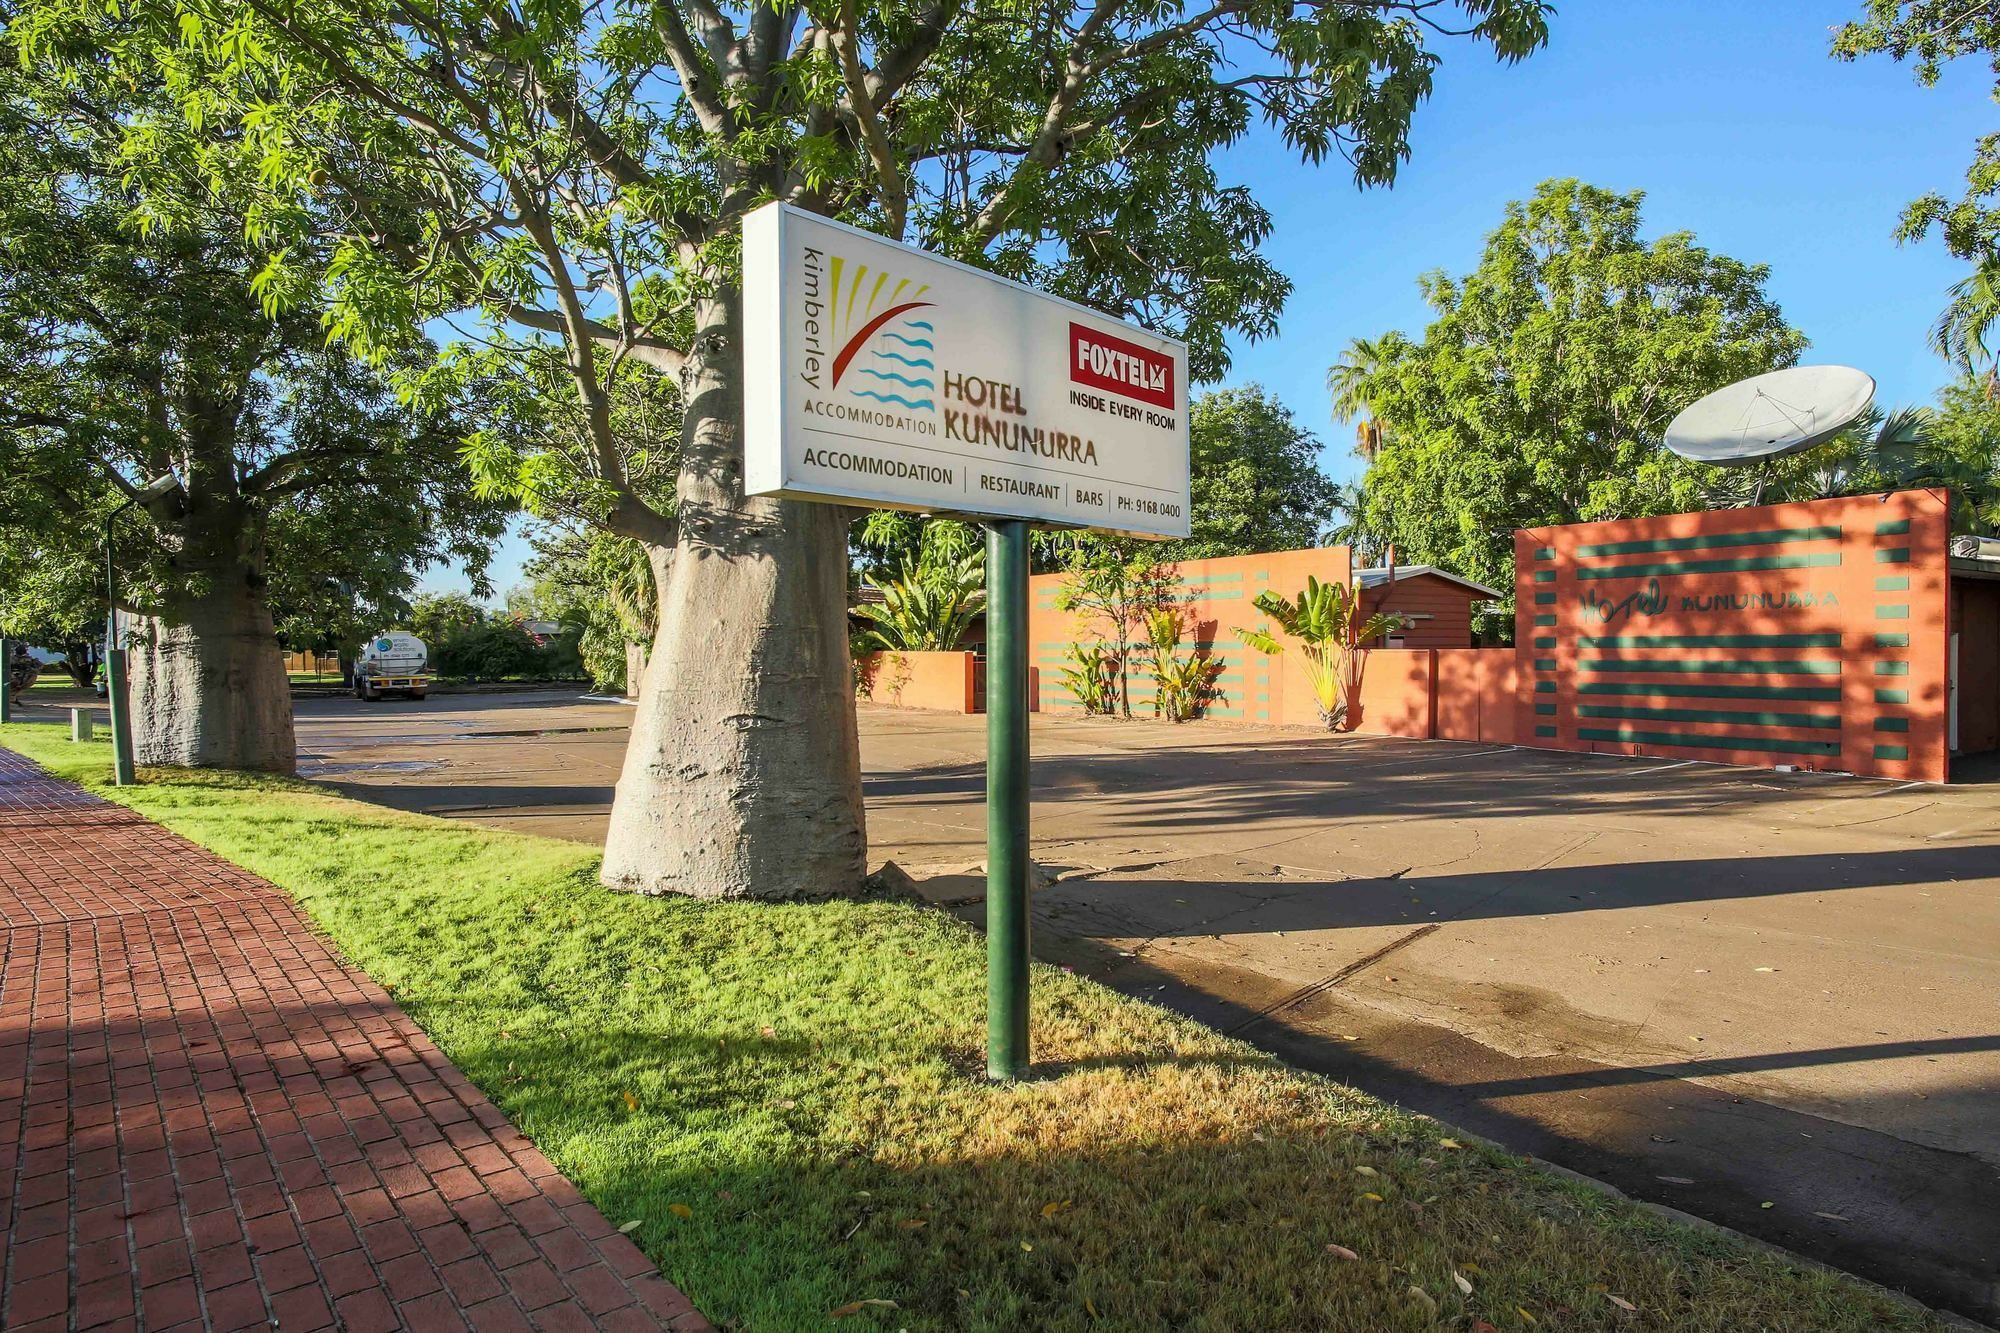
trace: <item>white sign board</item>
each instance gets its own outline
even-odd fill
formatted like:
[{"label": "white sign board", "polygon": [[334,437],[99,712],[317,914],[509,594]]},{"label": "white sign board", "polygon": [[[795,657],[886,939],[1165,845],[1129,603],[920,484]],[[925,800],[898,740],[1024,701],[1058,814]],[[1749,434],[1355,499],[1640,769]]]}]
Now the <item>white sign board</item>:
[{"label": "white sign board", "polygon": [[924,511],[1011,518],[1165,539],[1189,534],[1190,469],[1186,345],[978,270],[777,203],[744,218],[745,345],[745,485],[750,493]]}]

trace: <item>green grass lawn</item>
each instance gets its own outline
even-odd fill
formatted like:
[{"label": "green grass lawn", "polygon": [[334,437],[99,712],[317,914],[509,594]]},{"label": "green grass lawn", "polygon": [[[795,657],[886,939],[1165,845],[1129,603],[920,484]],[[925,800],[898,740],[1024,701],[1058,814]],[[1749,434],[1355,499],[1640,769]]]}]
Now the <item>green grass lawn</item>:
[{"label": "green grass lawn", "polygon": [[1006,1088],[983,1082],[983,941],[942,913],[897,903],[711,904],[637,898],[598,887],[593,853],[573,845],[379,809],[291,781],[151,771],[136,789],[105,791],[109,747],[72,745],[50,728],[0,727],[0,742],[131,806],[286,888],[614,1222],[638,1222],[634,1238],[718,1325],[758,1329],[1206,1330],[1567,1329],[1918,1329],[1931,1322],[1877,1291],[1681,1226],[1451,1136],[1449,1128],[1284,1066],[1248,1046],[1055,969],[1036,968],[1033,1024],[1040,1079]]}]

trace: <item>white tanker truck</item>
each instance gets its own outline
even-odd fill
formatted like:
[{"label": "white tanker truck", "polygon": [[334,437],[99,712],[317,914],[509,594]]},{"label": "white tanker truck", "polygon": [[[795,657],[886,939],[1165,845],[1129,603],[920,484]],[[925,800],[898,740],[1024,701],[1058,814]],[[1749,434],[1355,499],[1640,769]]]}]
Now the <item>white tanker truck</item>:
[{"label": "white tanker truck", "polygon": [[354,696],[365,701],[377,701],[392,692],[417,700],[425,699],[431,679],[427,671],[428,651],[424,642],[413,634],[402,632],[385,632],[364,643],[356,659],[353,682]]}]

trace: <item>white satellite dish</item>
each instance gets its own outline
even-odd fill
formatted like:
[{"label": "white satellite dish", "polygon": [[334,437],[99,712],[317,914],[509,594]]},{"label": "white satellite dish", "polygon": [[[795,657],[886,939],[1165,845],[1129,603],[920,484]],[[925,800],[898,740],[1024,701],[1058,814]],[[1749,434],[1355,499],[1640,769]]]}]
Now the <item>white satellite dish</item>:
[{"label": "white satellite dish", "polygon": [[1763,374],[1732,383],[1694,402],[1676,416],[1664,434],[1668,449],[1688,459],[1720,466],[1752,466],[1809,449],[1834,435],[1865,413],[1874,396],[1875,382],[1868,374],[1849,366],[1826,365],[1797,367]]}]

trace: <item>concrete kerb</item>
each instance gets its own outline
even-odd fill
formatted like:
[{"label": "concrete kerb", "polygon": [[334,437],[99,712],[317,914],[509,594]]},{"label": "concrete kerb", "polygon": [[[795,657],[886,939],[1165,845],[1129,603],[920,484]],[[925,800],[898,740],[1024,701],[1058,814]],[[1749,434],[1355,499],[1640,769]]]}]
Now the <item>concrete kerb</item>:
[{"label": "concrete kerb", "polygon": [[1667,1220],[1728,1239],[1747,1248],[1763,1252],[1788,1263],[1869,1286],[1897,1304],[1936,1319],[1950,1327],[1989,1333],[1993,1326],[1977,1322],[1953,1312],[1936,1309],[1908,1295],[1727,1226],[1666,1205],[1635,1198],[1610,1183],[1532,1155],[1516,1154],[1497,1143],[1453,1126],[1453,1135],[1525,1162],[1558,1177]]},{"label": "concrete kerb", "polygon": [[[1954,1328],[1989,1333],[1997,1326],[1981,1323],[1958,1313],[1933,1307],[1907,1294],[1777,1244],[1671,1206],[1635,1197],[1611,1183],[1532,1154],[1519,1153],[1492,1139],[1426,1116],[1462,1142],[1476,1145],[1662,1219],[1723,1238],[1786,1263],[1866,1285],[1897,1304]],[[977,929],[976,919],[953,911],[983,899],[984,881],[977,866],[936,867],[941,873],[921,878],[888,859],[869,877],[870,888],[882,895],[927,906]],[[1064,872],[1073,868],[1036,862],[1034,887],[1039,890],[1069,877]],[[1174,1007],[1124,990],[1126,997],[1181,1017]],[[1246,1040],[1230,1029],[1222,1034],[1238,1041]]]}]

